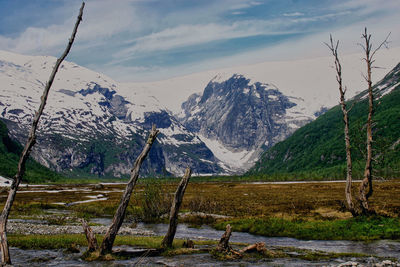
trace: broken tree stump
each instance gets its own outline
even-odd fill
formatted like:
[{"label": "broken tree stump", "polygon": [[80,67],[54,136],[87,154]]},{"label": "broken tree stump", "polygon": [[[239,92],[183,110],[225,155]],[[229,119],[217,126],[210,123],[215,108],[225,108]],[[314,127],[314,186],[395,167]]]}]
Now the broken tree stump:
[{"label": "broken tree stump", "polygon": [[229,223],[226,227],[226,229],[220,240],[218,245],[217,246],[217,250],[220,251],[227,251],[231,249],[229,245],[229,241],[232,231],[230,224]]},{"label": "broken tree stump", "polygon": [[180,183],[177,188],[173,202],[171,207],[170,216],[169,227],[167,233],[162,242],[162,247],[165,248],[172,247],[172,245],[176,231],[178,219],[178,215],[185,191],[189,181],[191,174],[191,168],[187,167],[184,175]]},{"label": "broken tree stump", "polygon": [[88,251],[91,252],[98,250],[98,245],[96,237],[90,226],[87,224],[86,220],[83,219],[81,220],[83,229],[87,240],[88,242]]}]

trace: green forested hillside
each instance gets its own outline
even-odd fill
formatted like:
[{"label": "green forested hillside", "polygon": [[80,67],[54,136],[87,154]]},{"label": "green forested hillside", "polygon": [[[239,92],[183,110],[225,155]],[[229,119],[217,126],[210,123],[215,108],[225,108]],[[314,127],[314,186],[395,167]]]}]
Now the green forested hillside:
[{"label": "green forested hillside", "polygon": [[[20,144],[10,139],[8,135],[8,130],[5,124],[0,120],[0,175],[7,177],[12,177],[16,174],[17,170],[18,161],[23,148]],[[27,163],[26,167],[26,171],[25,175],[23,179],[24,182],[39,182],[54,181],[62,177],[61,176],[36,162],[30,159]]]},{"label": "green forested hillside", "polygon": [[[345,179],[345,150],[342,113],[340,107],[336,106],[314,121],[299,129],[290,137],[284,141],[277,144],[263,154],[261,158],[248,173],[249,174],[272,179],[308,179]],[[373,119],[375,123],[374,132],[374,152],[376,160],[374,164],[376,171],[375,175],[383,177],[400,177],[400,64],[374,87],[375,93],[383,95],[376,103],[376,111]],[[354,177],[361,177],[363,172],[365,147],[365,126],[367,115],[367,102],[362,93],[348,104],[350,107],[352,102],[356,102],[350,113],[350,128],[354,173]],[[389,93],[385,95],[388,88],[395,88]]]}]

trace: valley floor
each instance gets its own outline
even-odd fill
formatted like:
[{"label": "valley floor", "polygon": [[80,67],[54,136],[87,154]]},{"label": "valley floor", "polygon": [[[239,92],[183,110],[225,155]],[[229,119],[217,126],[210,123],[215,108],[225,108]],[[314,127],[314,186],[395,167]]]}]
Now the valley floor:
[{"label": "valley floor", "polygon": [[[289,237],[308,240],[351,240],[355,241],[389,239],[395,240],[395,246],[400,245],[400,221],[399,217],[400,205],[400,179],[374,182],[374,194],[371,198],[371,205],[379,215],[368,218],[351,218],[351,214],[345,211],[344,202],[344,182],[313,182],[263,183],[241,182],[197,182],[194,178],[187,188],[181,210],[180,222],[192,227],[200,227],[200,225],[209,225],[221,231],[229,222],[235,231],[242,231],[262,236],[282,238]],[[79,218],[87,218],[98,234],[103,234],[119,201],[125,185],[121,183],[99,183],[101,184],[59,185],[24,185],[19,189],[13,208],[9,225],[10,241],[14,246],[26,249],[39,248],[55,249],[54,243],[60,242],[48,240],[61,235],[79,235],[79,242],[85,242],[79,226]],[[129,236],[146,236],[147,230],[140,229],[138,221],[149,223],[165,223],[168,219],[161,213],[166,213],[171,197],[177,186],[177,181],[171,180],[147,181],[143,178],[134,190],[121,235]],[[5,202],[7,191],[4,187],[0,194],[0,204]],[[353,192],[357,193],[358,181],[353,186]],[[250,243],[250,240],[240,240],[244,243]]]}]

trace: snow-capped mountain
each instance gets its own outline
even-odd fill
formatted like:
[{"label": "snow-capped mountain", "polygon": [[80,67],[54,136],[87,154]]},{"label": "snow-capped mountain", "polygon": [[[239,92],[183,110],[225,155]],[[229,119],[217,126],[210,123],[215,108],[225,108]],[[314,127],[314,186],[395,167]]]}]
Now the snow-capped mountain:
[{"label": "snow-capped mountain", "polygon": [[186,128],[198,134],[200,138],[227,167],[241,173],[250,168],[259,157],[262,151],[283,140],[297,129],[314,119],[315,115],[305,115],[301,110],[303,99],[283,95],[276,86],[257,82],[253,83],[244,76],[236,74],[229,78],[218,75],[211,80],[202,94],[193,94],[182,106],[183,112],[179,118]]},{"label": "snow-capped mountain", "polygon": [[[61,172],[90,173],[98,175],[119,176],[128,174],[147,137],[148,131],[154,122],[160,131],[158,141],[152,149],[144,165],[143,174],[164,174],[168,172],[178,175],[182,173],[186,166],[191,166],[196,174],[217,173],[221,171],[213,154],[197,136],[189,131],[173,117],[169,111],[163,107],[155,97],[147,95],[139,90],[120,84],[105,76],[69,62],[64,62],[61,66],[50,92],[47,104],[39,125],[37,144],[32,153],[33,157],[44,165]],[[24,144],[34,114],[39,104],[39,99],[56,59],[52,57],[38,57],[24,56],[6,52],[0,52],[0,116],[6,123],[12,136]]]},{"label": "snow-capped mountain", "polygon": [[[276,89],[292,103],[296,104],[282,115],[282,120],[286,120],[288,128],[282,127],[281,139],[289,135],[297,128],[289,121],[307,122],[320,115],[326,110],[338,104],[338,92],[332,56],[288,61],[263,62],[250,65],[240,65],[218,70],[212,70],[169,79],[169,80],[131,84],[136,87],[151,93],[156,96],[189,128],[198,133],[200,137],[213,152],[215,156],[227,165],[239,172],[248,168],[259,154],[259,146],[262,150],[273,144],[273,139],[271,144],[266,136],[261,136],[267,132],[259,129],[255,130],[253,125],[243,123],[243,127],[248,127],[257,133],[262,135],[253,139],[257,145],[232,146],[232,141],[224,142],[225,135],[235,138],[233,134],[238,134],[236,138],[244,138],[239,133],[224,133],[222,129],[213,128],[209,133],[203,129],[203,133],[196,128],[190,128],[197,119],[208,125],[215,119],[222,121],[226,120],[221,111],[230,111],[220,105],[235,105],[235,101],[227,100],[221,95],[225,100],[215,99],[206,104],[202,103],[200,108],[195,102],[203,97],[205,88],[209,86],[210,81],[222,84],[238,74],[249,80],[248,85],[240,89],[245,90],[258,82],[271,89]],[[346,95],[349,99],[365,89],[366,85],[362,75],[365,71],[365,64],[362,59],[364,54],[348,54],[341,57],[345,85],[348,89]],[[389,69],[393,68],[400,60],[400,47],[392,47],[387,50],[383,50],[376,54],[376,65],[382,67],[374,69],[373,76],[374,81],[383,78]],[[257,100],[259,106],[271,104],[271,102],[261,98]],[[265,127],[264,122],[258,118],[262,115],[253,112],[260,122],[259,127]],[[240,100],[241,96],[237,98],[241,106],[245,110],[244,100]],[[247,106],[251,105],[255,101],[248,101]],[[214,109],[222,113],[213,114]],[[244,99],[251,97],[244,94]],[[179,108],[183,102],[187,103]],[[269,145],[264,145],[267,140]],[[193,120],[190,124],[187,120]],[[274,140],[280,140],[276,136]],[[250,94],[254,98],[255,94]]]},{"label": "snow-capped mountain", "polygon": [[[61,67],[51,90],[45,112],[39,125],[38,144],[34,147],[33,156],[44,165],[61,172],[71,172],[77,175],[90,173],[98,175],[115,176],[127,175],[146,138],[152,123],[156,124],[161,132],[144,165],[143,173],[147,175],[169,173],[180,175],[186,166],[191,166],[196,174],[237,173],[247,171],[263,150],[284,139],[300,127],[320,115],[324,110],[337,104],[337,89],[333,71],[329,67],[332,63],[330,57],[290,62],[271,62],[193,74],[162,81],[143,83],[119,83],[106,76],[69,62],[64,62]],[[5,121],[13,137],[24,144],[33,114],[37,108],[45,84],[55,61],[54,57],[26,56],[0,51],[0,118]],[[359,80],[362,62],[359,54],[344,57],[344,66],[354,66],[346,69]],[[400,48],[394,48],[389,54],[385,52],[376,61],[393,63],[400,54]],[[348,98],[363,90],[364,86],[349,86]],[[378,68],[373,77],[381,76]]]}]

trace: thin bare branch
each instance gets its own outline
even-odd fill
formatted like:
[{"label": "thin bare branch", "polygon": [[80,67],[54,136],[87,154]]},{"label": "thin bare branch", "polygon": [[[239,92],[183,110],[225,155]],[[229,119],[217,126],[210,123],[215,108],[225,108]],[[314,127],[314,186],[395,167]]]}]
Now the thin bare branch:
[{"label": "thin bare branch", "polygon": [[373,59],[375,54],[376,54],[376,52],[380,50],[383,46],[386,48],[388,48],[389,41],[388,40],[391,34],[391,32],[389,32],[389,33],[379,46],[373,51],[371,55],[371,59]]}]

